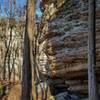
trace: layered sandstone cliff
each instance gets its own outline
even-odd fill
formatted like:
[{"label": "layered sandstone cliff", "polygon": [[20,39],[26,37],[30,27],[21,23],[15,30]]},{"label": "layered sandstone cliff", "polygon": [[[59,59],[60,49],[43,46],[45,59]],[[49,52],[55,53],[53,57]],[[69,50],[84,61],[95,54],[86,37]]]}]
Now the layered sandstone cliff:
[{"label": "layered sandstone cliff", "polygon": [[[70,90],[80,94],[87,94],[87,50],[88,30],[88,0],[42,0],[41,7],[43,14],[40,27],[41,27],[40,34],[41,32],[41,36],[39,37],[40,51],[43,52],[39,54],[42,55],[44,55],[44,57],[41,56],[41,61],[44,62],[39,65],[44,66],[44,71],[43,73],[54,79],[54,84],[56,84],[56,86],[61,86],[64,80],[64,87],[66,87]],[[98,85],[100,82],[100,78],[98,77],[100,74],[100,0],[97,0],[96,3],[96,50],[97,64],[96,68],[95,68],[98,81]],[[57,80],[60,79],[60,81]]]}]

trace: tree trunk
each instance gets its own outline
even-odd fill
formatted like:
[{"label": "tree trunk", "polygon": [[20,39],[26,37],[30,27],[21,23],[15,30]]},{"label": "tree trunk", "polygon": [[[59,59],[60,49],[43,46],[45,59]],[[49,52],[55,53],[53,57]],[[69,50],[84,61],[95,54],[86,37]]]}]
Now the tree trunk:
[{"label": "tree trunk", "polygon": [[89,96],[89,100],[98,100],[97,86],[96,81],[95,69],[96,65],[96,52],[95,48],[96,50],[95,45],[95,7],[96,9],[95,4],[95,0],[89,0],[89,27],[88,42],[88,88]]},{"label": "tree trunk", "polygon": [[22,82],[22,100],[32,100],[32,64],[33,60],[32,55],[32,44],[33,36],[34,30],[33,32],[34,28],[34,19],[33,21],[34,17],[34,0],[27,0],[27,8],[26,21],[26,25],[24,39],[24,47],[23,62],[23,67],[22,72],[23,70],[22,75],[23,73]]}]

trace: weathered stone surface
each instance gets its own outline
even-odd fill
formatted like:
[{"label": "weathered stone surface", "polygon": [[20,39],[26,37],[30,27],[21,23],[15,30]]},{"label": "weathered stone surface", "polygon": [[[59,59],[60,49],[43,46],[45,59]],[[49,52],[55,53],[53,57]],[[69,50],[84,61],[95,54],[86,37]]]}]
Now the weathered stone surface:
[{"label": "weathered stone surface", "polygon": [[76,96],[67,92],[63,92],[65,93],[61,93],[55,96],[55,100],[81,100]]},{"label": "weathered stone surface", "polygon": [[[46,59],[46,64],[45,62],[44,66],[48,66],[45,70],[47,75],[53,78],[59,77],[60,78],[65,79],[65,81],[72,81],[72,83],[74,79],[76,81],[83,80],[81,81],[87,80],[87,49],[88,29],[88,0],[43,0],[42,4],[43,10],[43,16],[41,22],[41,31],[40,29],[41,35],[39,41],[41,50],[42,50],[46,57],[45,60],[42,56],[42,60],[45,61]],[[99,80],[100,70],[100,25],[100,0],[96,0],[96,52],[97,62],[96,71],[98,80]],[[79,86],[78,90],[78,93],[80,93],[79,91],[81,91],[84,95],[84,91],[87,91],[87,83],[86,85],[86,89],[83,87],[83,89],[81,89],[81,83],[77,85],[74,85],[66,83],[69,85],[70,90],[75,91],[77,92],[77,91],[76,87]],[[59,81],[58,84],[60,84]],[[99,81],[98,84],[100,83]],[[82,85],[85,86],[84,84]]]}]

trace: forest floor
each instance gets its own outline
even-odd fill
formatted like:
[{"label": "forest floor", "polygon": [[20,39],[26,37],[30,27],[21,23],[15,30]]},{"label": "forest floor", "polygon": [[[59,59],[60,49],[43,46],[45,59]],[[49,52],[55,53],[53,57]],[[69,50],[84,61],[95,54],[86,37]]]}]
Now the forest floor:
[{"label": "forest floor", "polygon": [[[4,82],[0,82],[3,84],[0,84],[0,100],[21,100],[19,99],[21,95],[21,86],[19,81],[14,82],[10,82],[6,81]],[[4,87],[8,90],[5,91],[6,95],[1,94],[3,93],[3,87]]]},{"label": "forest floor", "polygon": [[6,100],[20,100],[21,96],[21,85],[19,83],[18,85],[14,85],[10,92],[8,96],[8,99]]},{"label": "forest floor", "polygon": [[[13,85],[7,97],[6,95],[2,100],[20,100],[21,96],[21,84],[15,84],[17,85]],[[47,98],[47,100],[54,100],[54,98],[53,97],[49,95]],[[38,99],[38,100],[42,100],[40,99],[41,97],[41,95]],[[87,99],[80,99],[83,100],[89,100]],[[0,100],[1,100],[1,99],[0,98]]]},{"label": "forest floor", "polygon": [[[21,96],[21,84],[17,84],[15,85],[14,85],[10,91],[10,93],[8,95],[7,99],[2,99],[5,100],[20,100]],[[51,99],[49,93],[47,99],[48,100],[54,100],[53,97]],[[40,92],[38,99],[39,100],[43,100],[41,98],[41,94]]]}]

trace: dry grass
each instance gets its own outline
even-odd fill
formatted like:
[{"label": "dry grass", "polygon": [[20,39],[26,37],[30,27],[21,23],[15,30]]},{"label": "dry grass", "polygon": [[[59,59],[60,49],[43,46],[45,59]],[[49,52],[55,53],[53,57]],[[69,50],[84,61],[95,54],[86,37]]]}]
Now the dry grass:
[{"label": "dry grass", "polygon": [[[11,90],[8,96],[8,99],[3,99],[6,100],[21,100],[21,85],[19,83],[18,85],[14,85]],[[54,100],[53,96],[50,95],[50,90],[48,93],[47,100]],[[41,93],[39,93],[39,97],[38,100],[42,100],[41,97]]]},{"label": "dry grass", "polygon": [[8,95],[8,100],[20,100],[21,96],[21,85],[15,85],[11,90],[9,96]]}]

